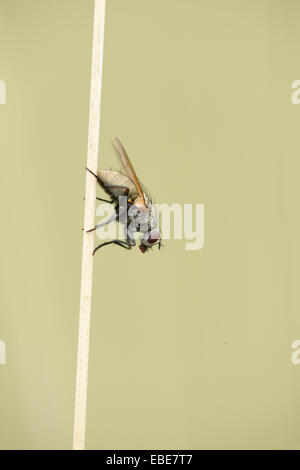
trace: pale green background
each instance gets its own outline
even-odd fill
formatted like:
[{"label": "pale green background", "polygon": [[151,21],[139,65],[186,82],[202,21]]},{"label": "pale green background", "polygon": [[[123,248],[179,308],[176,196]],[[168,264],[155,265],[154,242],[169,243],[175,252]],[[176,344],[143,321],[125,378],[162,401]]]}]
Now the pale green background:
[{"label": "pale green background", "polygon": [[[107,0],[100,155],[101,167],[120,167],[111,142],[116,135],[122,139],[142,180],[159,202],[205,203],[205,246],[200,252],[185,252],[184,241],[169,241],[163,250],[143,255],[137,249],[130,252],[109,246],[95,257],[87,425],[87,448],[190,448],[194,449],[235,448],[300,448],[300,366],[291,364],[291,342],[300,337],[299,264],[300,260],[299,185],[299,137],[300,107],[291,103],[291,82],[299,78],[300,4],[298,0]],[[0,366],[0,447],[4,449],[72,448],[72,437],[79,302],[84,187],[87,140],[93,14],[93,0],[0,0],[0,79],[7,83],[7,104],[0,106],[1,293],[0,339],[7,343],[7,366]]]}]

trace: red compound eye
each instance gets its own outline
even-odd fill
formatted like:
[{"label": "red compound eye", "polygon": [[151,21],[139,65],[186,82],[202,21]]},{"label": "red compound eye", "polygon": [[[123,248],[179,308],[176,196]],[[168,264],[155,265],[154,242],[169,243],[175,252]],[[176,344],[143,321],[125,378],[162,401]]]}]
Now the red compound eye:
[{"label": "red compound eye", "polygon": [[150,234],[147,240],[149,244],[150,243],[156,243],[160,238],[160,234],[158,230],[153,230]]}]

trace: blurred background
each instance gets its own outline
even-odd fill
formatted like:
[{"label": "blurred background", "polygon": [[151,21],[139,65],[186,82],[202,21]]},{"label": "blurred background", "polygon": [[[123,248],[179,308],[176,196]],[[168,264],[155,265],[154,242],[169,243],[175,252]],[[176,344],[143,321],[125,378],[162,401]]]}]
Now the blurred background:
[{"label": "blurred background", "polygon": [[[296,0],[150,0],[107,0],[99,162],[102,168],[121,167],[111,141],[116,135],[122,140],[143,183],[160,203],[205,203],[205,244],[201,251],[186,251],[184,240],[168,240],[162,250],[142,255],[138,249],[129,252],[110,245],[95,256],[90,354],[87,429],[87,449],[223,449],[300,448],[299,418],[300,367],[291,363],[291,342],[300,337],[299,296],[300,229],[299,216],[299,137],[300,107],[291,102],[291,83],[300,77],[298,56],[300,3]],[[0,0],[0,79],[6,83],[6,105],[0,105],[0,150],[2,169],[0,173],[1,255],[0,339],[6,343],[7,365],[0,365],[0,449],[69,449],[72,443],[78,325],[84,190],[87,141],[94,0]]]}]

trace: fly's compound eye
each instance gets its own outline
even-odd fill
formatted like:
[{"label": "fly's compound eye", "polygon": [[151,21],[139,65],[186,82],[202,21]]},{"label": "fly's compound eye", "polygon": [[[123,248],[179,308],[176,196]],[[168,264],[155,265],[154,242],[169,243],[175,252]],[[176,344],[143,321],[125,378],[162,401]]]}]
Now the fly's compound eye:
[{"label": "fly's compound eye", "polygon": [[158,242],[160,239],[160,234],[158,230],[152,230],[150,233],[149,238],[148,236],[147,242],[152,244]]}]

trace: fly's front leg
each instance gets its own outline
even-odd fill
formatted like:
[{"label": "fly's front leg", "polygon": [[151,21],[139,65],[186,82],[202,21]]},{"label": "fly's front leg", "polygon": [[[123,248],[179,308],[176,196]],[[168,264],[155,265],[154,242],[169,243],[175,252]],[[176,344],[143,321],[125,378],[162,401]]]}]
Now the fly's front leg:
[{"label": "fly's front leg", "polygon": [[96,252],[96,251],[100,249],[101,247],[112,244],[115,244],[122,247],[126,249],[131,249],[136,243],[132,244],[131,242],[123,240],[119,240],[115,239],[117,240],[110,240],[112,241],[105,242],[96,247],[93,252],[93,256]]},{"label": "fly's front leg", "polygon": [[133,246],[137,245],[136,244],[136,242],[132,232],[130,228],[130,226],[128,226],[125,230],[125,236],[128,242]]},{"label": "fly's front leg", "polygon": [[136,242],[134,238],[133,234],[129,227],[128,226],[125,230],[125,236],[126,240],[117,240],[117,239],[102,243],[94,249],[93,254],[94,255],[96,251],[100,249],[101,247],[106,246],[111,244],[115,244],[122,247],[126,249],[130,249],[135,246],[136,246]]},{"label": "fly's front leg", "polygon": [[112,244],[115,244],[122,247],[126,249],[130,249],[135,246],[136,246],[136,242],[131,231],[126,229],[125,230],[125,234],[126,240],[119,240],[117,239],[102,243],[94,249],[93,254],[94,255],[96,251],[100,249],[101,247]]}]

